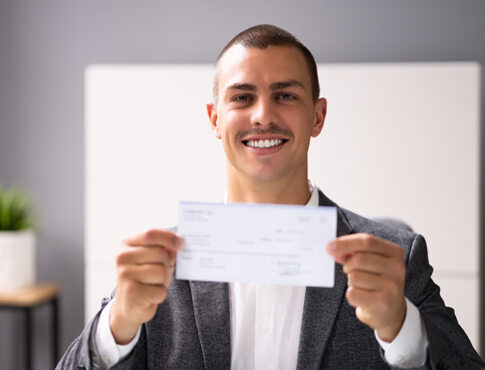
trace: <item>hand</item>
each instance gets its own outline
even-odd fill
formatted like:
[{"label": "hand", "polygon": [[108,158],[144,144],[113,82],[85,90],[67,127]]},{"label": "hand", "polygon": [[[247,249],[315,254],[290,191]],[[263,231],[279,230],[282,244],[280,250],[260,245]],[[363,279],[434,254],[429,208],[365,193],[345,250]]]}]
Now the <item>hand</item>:
[{"label": "hand", "polygon": [[110,328],[117,344],[127,344],[134,338],[140,326],[144,323],[152,319],[156,312],[158,304],[164,301],[173,276],[176,253],[183,246],[183,239],[175,234],[166,230],[153,229],[127,239],[124,242],[125,247],[117,256],[116,260],[117,268],[117,291],[110,311]]},{"label": "hand", "polygon": [[395,244],[367,234],[353,234],[338,238],[329,243],[326,251],[335,258],[336,262],[342,264],[344,272],[348,277],[346,297],[350,305],[356,308],[356,315],[359,320],[376,330],[380,339],[387,342],[392,342],[399,332],[405,319],[406,311],[406,305],[404,294],[405,275],[406,271],[404,263],[404,253],[402,248]]}]

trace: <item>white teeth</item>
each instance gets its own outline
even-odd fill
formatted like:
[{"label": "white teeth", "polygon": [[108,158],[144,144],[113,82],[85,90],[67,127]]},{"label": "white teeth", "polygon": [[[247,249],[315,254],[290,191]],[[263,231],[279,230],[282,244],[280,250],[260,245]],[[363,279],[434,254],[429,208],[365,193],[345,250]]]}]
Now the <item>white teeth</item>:
[{"label": "white teeth", "polygon": [[246,142],[246,145],[251,147],[260,148],[268,148],[273,147],[279,145],[284,141],[280,139],[270,139],[272,140],[267,139],[263,140],[261,139],[259,140],[250,140]]}]

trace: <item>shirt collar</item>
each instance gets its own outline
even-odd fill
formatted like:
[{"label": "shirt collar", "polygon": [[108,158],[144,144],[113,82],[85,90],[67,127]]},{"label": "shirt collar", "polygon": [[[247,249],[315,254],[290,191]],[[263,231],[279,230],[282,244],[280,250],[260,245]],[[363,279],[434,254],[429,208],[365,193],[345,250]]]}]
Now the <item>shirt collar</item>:
[{"label": "shirt collar", "polygon": [[318,189],[311,179],[308,179],[309,188],[311,195],[309,200],[306,205],[307,206],[318,206],[319,204],[319,202]]}]

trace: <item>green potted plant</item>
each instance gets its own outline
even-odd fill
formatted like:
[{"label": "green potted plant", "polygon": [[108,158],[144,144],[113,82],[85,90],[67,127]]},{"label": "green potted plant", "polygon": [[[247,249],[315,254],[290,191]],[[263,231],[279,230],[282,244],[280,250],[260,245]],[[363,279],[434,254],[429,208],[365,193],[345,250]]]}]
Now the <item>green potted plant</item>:
[{"label": "green potted plant", "polygon": [[35,234],[33,228],[32,202],[30,196],[15,185],[8,188],[4,188],[0,186],[0,290],[11,290],[34,284],[35,280],[36,253],[35,252]]}]

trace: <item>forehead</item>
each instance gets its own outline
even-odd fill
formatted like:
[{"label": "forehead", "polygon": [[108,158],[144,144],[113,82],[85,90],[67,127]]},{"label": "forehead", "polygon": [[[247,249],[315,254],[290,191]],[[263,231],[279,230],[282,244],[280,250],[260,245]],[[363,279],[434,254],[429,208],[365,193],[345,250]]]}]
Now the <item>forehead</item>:
[{"label": "forehead", "polygon": [[308,67],[304,58],[300,50],[292,46],[269,46],[265,49],[251,48],[247,48],[241,45],[235,45],[226,51],[226,52],[218,62],[217,67],[218,91],[223,93],[225,88],[237,83],[249,83],[257,85],[268,86],[272,83],[279,81],[292,80],[296,80],[300,82],[310,91],[310,75]]}]

